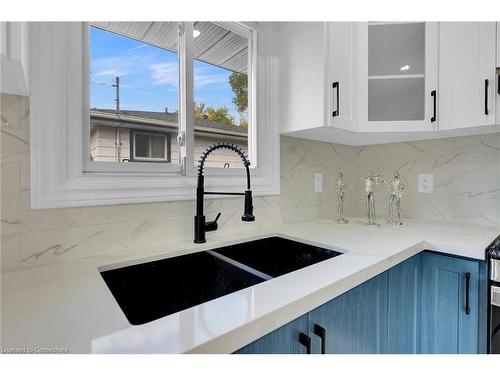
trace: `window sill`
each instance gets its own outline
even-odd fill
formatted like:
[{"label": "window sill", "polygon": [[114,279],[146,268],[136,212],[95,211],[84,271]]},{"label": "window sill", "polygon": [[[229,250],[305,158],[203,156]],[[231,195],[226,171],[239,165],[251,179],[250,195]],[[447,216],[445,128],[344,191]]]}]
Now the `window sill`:
[{"label": "window sill", "polygon": [[[121,176],[92,173],[88,173],[68,180],[53,189],[46,190],[44,194],[36,194],[36,190],[32,190],[31,205],[33,209],[74,207],[157,202],[195,199],[196,183],[196,177],[178,176],[173,177],[163,176]],[[245,188],[245,180],[242,176],[234,177],[209,176],[205,181],[205,188],[209,190],[229,192],[243,192]],[[279,180],[269,179],[259,176],[253,176],[251,188],[254,196],[274,195],[279,194]],[[209,196],[206,198],[222,198],[222,196]]]}]

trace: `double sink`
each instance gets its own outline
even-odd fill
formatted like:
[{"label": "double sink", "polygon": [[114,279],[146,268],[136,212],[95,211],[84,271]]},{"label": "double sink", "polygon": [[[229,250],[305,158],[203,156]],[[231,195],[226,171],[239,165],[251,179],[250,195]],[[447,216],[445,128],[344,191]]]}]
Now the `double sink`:
[{"label": "double sink", "polygon": [[110,270],[102,271],[101,275],[130,323],[134,325],[143,324],[214,299],[263,282],[331,258],[342,253],[276,236],[274,236],[214,249]]}]

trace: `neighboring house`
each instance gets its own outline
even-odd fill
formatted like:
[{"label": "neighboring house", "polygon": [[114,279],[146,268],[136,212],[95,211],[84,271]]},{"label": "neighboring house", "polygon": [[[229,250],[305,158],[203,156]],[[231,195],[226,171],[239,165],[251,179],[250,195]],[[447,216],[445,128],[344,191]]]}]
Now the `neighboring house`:
[{"label": "neighboring house", "polygon": [[[93,108],[90,113],[90,152],[92,160],[114,162],[156,162],[179,163],[179,148],[177,143],[178,123],[178,114],[169,112],[159,112],[101,109]],[[247,154],[247,129],[238,126],[224,124],[203,119],[196,119],[194,130],[194,159],[196,163],[208,146],[218,142],[229,142],[241,147]],[[239,168],[243,167],[241,160],[237,154],[227,150],[219,150],[207,160],[206,165],[210,167],[233,168]]]}]

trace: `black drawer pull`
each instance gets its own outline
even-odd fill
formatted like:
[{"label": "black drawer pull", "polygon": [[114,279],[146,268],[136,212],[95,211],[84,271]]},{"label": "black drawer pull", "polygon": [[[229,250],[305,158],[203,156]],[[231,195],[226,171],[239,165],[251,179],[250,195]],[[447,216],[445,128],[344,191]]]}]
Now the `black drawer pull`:
[{"label": "black drawer pull", "polygon": [[436,90],[432,90],[431,93],[431,97],[433,97],[433,115],[431,118],[431,123],[436,121],[437,117],[436,118],[437,104],[437,94]]},{"label": "black drawer pull", "polygon": [[326,329],[321,326],[317,324],[314,324],[313,330],[314,334],[321,338],[321,354],[325,354],[326,352]]},{"label": "black drawer pull", "polygon": [[489,114],[488,105],[488,94],[489,80],[487,79],[485,79],[485,115],[487,115]]},{"label": "black drawer pull", "polygon": [[306,354],[311,354],[311,340],[309,336],[301,332],[299,335],[299,343],[306,347]]},{"label": "black drawer pull", "polygon": [[471,310],[469,302],[469,295],[470,281],[471,275],[468,271],[465,275],[466,285],[466,304],[465,309],[466,315],[469,315],[471,312]]},{"label": "black drawer pull", "polygon": [[335,89],[336,89],[337,96],[336,101],[336,110],[332,112],[332,117],[334,117],[339,116],[340,112],[339,103],[339,95],[340,97],[339,88],[339,81],[332,83],[332,88]]}]

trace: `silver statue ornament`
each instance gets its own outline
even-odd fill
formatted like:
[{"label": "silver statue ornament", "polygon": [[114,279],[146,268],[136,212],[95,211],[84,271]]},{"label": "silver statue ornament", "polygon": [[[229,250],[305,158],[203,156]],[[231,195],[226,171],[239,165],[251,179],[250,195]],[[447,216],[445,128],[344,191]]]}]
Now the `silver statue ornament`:
[{"label": "silver statue ornament", "polygon": [[342,224],[347,224],[348,222],[349,221],[344,218],[344,207],[345,197],[347,186],[343,179],[343,174],[344,173],[340,172],[337,179],[336,184],[336,192],[338,204],[338,217],[336,221],[337,223]]},{"label": "silver statue ornament", "polygon": [[396,171],[391,182],[388,187],[390,192],[389,199],[389,224],[398,225],[402,225],[401,215],[400,200],[403,195],[403,191],[406,187],[404,183],[400,179],[399,173]]},{"label": "silver statue ornament", "polygon": [[387,186],[386,182],[381,175],[374,175],[371,170],[368,175],[360,179],[365,185],[365,192],[367,201],[366,202],[366,206],[368,222],[367,223],[368,225],[379,226],[376,221],[376,217],[374,195],[374,189],[380,182]]}]

